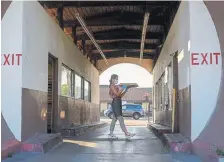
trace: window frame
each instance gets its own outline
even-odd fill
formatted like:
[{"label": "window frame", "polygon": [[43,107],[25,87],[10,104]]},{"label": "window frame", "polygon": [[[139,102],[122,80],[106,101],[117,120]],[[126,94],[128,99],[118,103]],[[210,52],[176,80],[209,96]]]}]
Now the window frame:
[{"label": "window frame", "polygon": [[[61,96],[69,97],[73,97],[74,96],[74,92],[73,88],[74,84],[73,81],[74,83],[74,70],[70,68],[70,67],[63,63],[62,63],[61,67],[67,69],[65,70],[69,70],[71,73],[70,79],[71,85],[70,89],[71,88],[70,90],[71,94],[69,95],[63,95],[62,92],[62,88],[61,91]],[[61,70],[61,87],[62,85],[62,68]]]},{"label": "window frame", "polygon": [[[91,82],[90,82],[87,80],[83,78],[83,88],[84,86],[83,91],[83,99],[86,101],[91,102]],[[85,100],[85,82],[87,82],[88,86],[88,100]]]},{"label": "window frame", "polygon": [[[70,90],[71,94],[69,95],[62,95],[62,88],[61,91],[61,95],[67,97],[72,97],[77,100],[81,100],[91,102],[92,100],[91,94],[92,90],[91,86],[91,82],[86,79],[81,75],[65,64],[63,62],[61,65],[61,68],[64,68],[69,71],[71,72],[70,80],[71,84]],[[77,76],[80,77],[81,81],[81,96],[80,98],[76,98],[76,78]],[[88,100],[85,100],[84,91],[85,91],[85,80],[88,84]],[[59,86],[62,86],[62,69],[61,70],[61,85]]]},{"label": "window frame", "polygon": [[[83,97],[82,92],[83,94],[82,90],[83,91],[82,79],[83,81],[82,77],[83,78],[81,75],[76,72],[74,74],[74,98],[78,100],[83,100]],[[76,76],[80,77],[81,81],[81,97],[80,98],[76,98],[76,93],[75,92],[76,84],[75,86],[76,82],[75,83],[76,80]]]},{"label": "window frame", "polygon": [[82,86],[81,91],[81,97],[83,101],[84,99],[84,89],[85,91],[84,84],[84,77],[81,77],[81,88]]}]

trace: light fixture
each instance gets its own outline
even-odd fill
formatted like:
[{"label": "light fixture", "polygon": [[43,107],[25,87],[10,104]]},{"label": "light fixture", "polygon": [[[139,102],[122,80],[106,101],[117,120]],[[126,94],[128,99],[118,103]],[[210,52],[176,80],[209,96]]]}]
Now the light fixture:
[{"label": "light fixture", "polygon": [[126,58],[126,52],[125,50],[124,58]]},{"label": "light fixture", "polygon": [[140,49],[141,47],[140,52],[140,63],[142,59],[143,58],[144,46],[145,42],[144,44],[145,40],[146,34],[148,24],[149,16],[150,15],[149,12],[146,12],[144,16],[144,20],[143,24],[142,35],[141,44]]},{"label": "light fixture", "polygon": [[96,48],[99,52],[107,65],[109,65],[109,64],[103,52],[100,48],[96,41],[95,40],[95,39],[89,31],[84,21],[80,15],[78,14],[76,14],[76,18],[79,22],[82,27],[85,31],[87,35],[88,35],[92,42],[95,46]]},{"label": "light fixture", "polygon": [[65,110],[61,110],[60,114],[60,118],[63,119],[65,119]]},{"label": "light fixture", "polygon": [[157,47],[161,48],[163,45],[164,44],[161,44]]}]

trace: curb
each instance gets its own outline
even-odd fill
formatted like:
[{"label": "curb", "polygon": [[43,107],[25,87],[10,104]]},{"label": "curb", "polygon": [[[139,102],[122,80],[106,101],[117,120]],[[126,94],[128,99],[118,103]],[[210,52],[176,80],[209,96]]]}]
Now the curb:
[{"label": "curb", "polygon": [[104,127],[108,125],[106,122],[100,122],[98,123],[89,124],[85,125],[75,126],[71,126],[67,128],[63,128],[61,129],[61,133],[62,137],[74,137],[83,135],[85,133],[95,129]]},{"label": "curb", "polygon": [[158,138],[159,139],[166,150],[172,153],[182,153],[191,154],[192,152],[191,144],[190,140],[189,140],[181,134],[179,133],[172,133],[170,130],[166,129],[160,129],[152,124],[153,125],[148,125],[148,129],[152,131]]}]

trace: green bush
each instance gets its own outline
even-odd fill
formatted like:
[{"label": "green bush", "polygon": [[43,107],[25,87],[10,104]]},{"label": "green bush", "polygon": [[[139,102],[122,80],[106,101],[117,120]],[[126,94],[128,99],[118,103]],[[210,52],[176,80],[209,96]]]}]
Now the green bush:
[{"label": "green bush", "polygon": [[8,154],[8,158],[11,158],[13,156],[13,152],[9,152]]},{"label": "green bush", "polygon": [[63,84],[61,87],[61,95],[66,96],[68,95],[68,85],[67,84]]},{"label": "green bush", "polygon": [[220,149],[217,149],[216,152],[218,156],[224,156],[224,150]]}]

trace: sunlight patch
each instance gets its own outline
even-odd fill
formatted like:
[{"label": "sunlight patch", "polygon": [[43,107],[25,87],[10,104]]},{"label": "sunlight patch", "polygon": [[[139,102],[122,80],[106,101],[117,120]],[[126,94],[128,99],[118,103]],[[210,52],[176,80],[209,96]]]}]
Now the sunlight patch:
[{"label": "sunlight patch", "polygon": [[184,57],[184,50],[180,50],[182,51],[178,54],[178,62],[179,64]]},{"label": "sunlight patch", "polygon": [[96,148],[97,144],[92,142],[79,141],[71,140],[63,140],[63,142],[77,144],[81,146],[89,147]]}]

